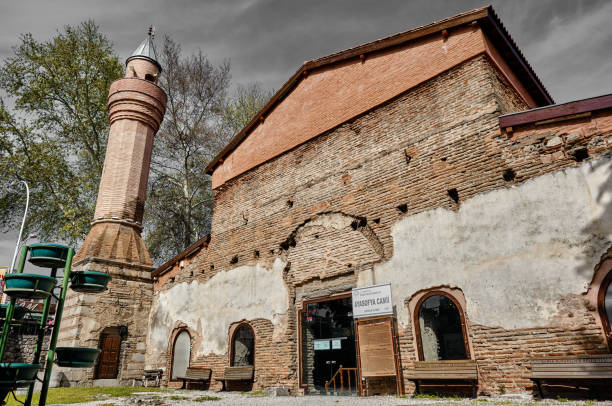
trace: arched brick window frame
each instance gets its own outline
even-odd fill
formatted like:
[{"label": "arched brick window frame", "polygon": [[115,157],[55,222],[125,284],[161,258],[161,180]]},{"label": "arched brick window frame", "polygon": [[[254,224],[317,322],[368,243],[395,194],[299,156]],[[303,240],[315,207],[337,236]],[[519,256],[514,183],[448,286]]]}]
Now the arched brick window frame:
[{"label": "arched brick window frame", "polygon": [[608,314],[605,307],[605,300],[606,292],[608,288],[612,287],[612,270],[609,270],[604,278],[601,283],[599,289],[597,301],[597,306],[602,325],[604,331],[604,335],[606,339],[610,351],[612,351],[612,326],[610,322],[612,318],[612,314]]},{"label": "arched brick window frame", "polygon": [[244,327],[250,329],[253,339],[252,349],[253,353],[253,362],[252,364],[255,368],[256,358],[256,336],[254,327],[249,323],[244,321],[239,323],[232,328],[230,333],[229,350],[229,362],[230,366],[234,366],[234,350],[235,346],[234,343],[236,338],[236,334],[240,329]]},{"label": "arched brick window frame", "polygon": [[602,258],[602,261],[596,266],[593,278],[589,286],[585,299],[585,304],[592,313],[601,329],[603,334],[604,341],[607,345],[610,352],[612,352],[612,335],[610,321],[605,309],[605,294],[607,289],[612,283],[612,246]]},{"label": "arched brick window frame", "polygon": [[172,382],[177,382],[180,380],[172,379],[173,374],[174,360],[174,355],[176,342],[179,336],[182,332],[186,332],[189,336],[190,342],[190,355],[189,364],[191,364],[191,360],[193,345],[194,338],[192,334],[187,327],[181,327],[174,330],[171,337],[171,345],[169,351],[169,358],[168,356],[169,364],[169,371],[168,380]]},{"label": "arched brick window frame", "polygon": [[424,358],[422,340],[419,321],[419,311],[423,303],[430,297],[439,295],[448,298],[454,305],[459,313],[462,332],[462,336],[466,355],[466,359],[473,359],[468,328],[464,310],[465,301],[462,294],[459,289],[439,288],[433,288],[428,290],[417,293],[409,300],[409,306],[411,313],[414,335],[413,335],[416,345],[417,359],[423,362]]}]

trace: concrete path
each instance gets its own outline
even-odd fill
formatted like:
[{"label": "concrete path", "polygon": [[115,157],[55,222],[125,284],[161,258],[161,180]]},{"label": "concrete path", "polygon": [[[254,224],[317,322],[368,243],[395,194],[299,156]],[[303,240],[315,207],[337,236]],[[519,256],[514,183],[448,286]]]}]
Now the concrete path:
[{"label": "concrete path", "polygon": [[527,398],[504,396],[496,398],[461,399],[416,399],[409,397],[382,396],[365,398],[337,396],[270,397],[260,393],[221,393],[210,391],[177,390],[160,393],[145,392],[141,392],[128,397],[103,399],[93,402],[74,404],[78,406],[96,406],[100,405],[111,406],[131,406],[135,405],[170,406],[204,405],[219,406],[281,406],[390,406],[413,405],[423,406],[428,405],[442,406],[447,405],[485,406],[504,405],[567,406],[571,405],[590,406],[601,405],[612,406],[612,401],[603,402],[587,401],[574,401],[552,400],[537,401]]}]

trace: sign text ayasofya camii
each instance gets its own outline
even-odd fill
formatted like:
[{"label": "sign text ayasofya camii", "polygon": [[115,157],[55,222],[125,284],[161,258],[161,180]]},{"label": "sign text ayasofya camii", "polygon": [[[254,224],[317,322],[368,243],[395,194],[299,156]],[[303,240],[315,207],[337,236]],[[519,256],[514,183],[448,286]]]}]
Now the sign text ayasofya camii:
[{"label": "sign text ayasofya camii", "polygon": [[358,318],[388,315],[393,315],[393,310],[391,292],[391,284],[383,284],[366,287],[353,289],[352,292],[353,318]]}]

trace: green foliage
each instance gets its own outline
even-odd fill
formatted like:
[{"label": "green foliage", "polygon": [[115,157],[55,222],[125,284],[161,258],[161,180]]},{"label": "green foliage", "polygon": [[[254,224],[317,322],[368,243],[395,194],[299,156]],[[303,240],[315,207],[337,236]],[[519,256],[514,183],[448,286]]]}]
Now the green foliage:
[{"label": "green foliage", "polygon": [[110,83],[122,75],[122,67],[112,49],[111,44],[92,20],[75,27],[68,26],[47,42],[37,42],[31,34],[21,35],[19,46],[13,47],[13,55],[4,61],[0,69],[0,87],[15,104],[10,110],[4,101],[0,99],[0,226],[5,230],[16,227],[21,217],[25,201],[23,187],[10,185],[24,179],[31,187],[31,205],[25,232],[38,232],[41,239],[57,239],[72,243],[84,237],[92,218],[99,180],[103,165],[108,131],[108,121],[106,115],[106,101]]},{"label": "green foliage", "polygon": [[506,389],[504,384],[500,384],[502,385],[499,385],[498,390],[500,395],[504,395],[506,393]]},{"label": "green foliage", "polygon": [[254,117],[265,104],[269,101],[274,92],[265,90],[257,83],[247,85],[238,85],[235,93],[233,97],[227,105],[224,114],[224,123],[231,134],[236,134],[242,130]]}]

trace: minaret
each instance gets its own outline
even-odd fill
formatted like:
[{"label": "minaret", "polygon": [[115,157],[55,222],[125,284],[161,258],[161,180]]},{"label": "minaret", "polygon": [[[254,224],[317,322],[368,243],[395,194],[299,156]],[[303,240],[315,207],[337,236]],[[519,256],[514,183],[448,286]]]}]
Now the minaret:
[{"label": "minaret", "polygon": [[154,136],[158,129],[164,116],[167,98],[163,90],[156,85],[161,69],[156,56],[151,33],[127,60],[125,77],[114,82],[110,88],[108,103],[110,126],[107,148],[92,227],[84,243],[75,258],[76,263],[91,258],[100,258],[116,260],[133,264],[148,265],[152,264],[149,254],[141,239],[142,221]]},{"label": "minaret", "polygon": [[166,94],[157,84],[161,69],[155,53],[152,29],[149,34],[126,61],[126,75],[111,84],[108,101],[110,130],[92,227],[73,262],[73,270],[90,270],[110,273],[112,279],[106,292],[99,294],[68,292],[58,345],[77,347],[97,347],[102,349],[96,368],[83,369],[60,369],[71,383],[82,385],[99,379],[116,380],[116,384],[131,384],[132,379],[142,377],[149,310],[153,291],[151,275],[152,261],[141,237],[143,213],[154,137],[163,119],[167,100]]}]

